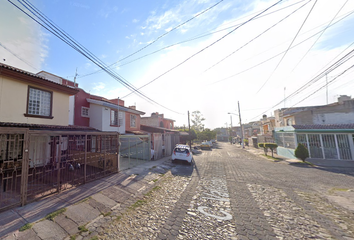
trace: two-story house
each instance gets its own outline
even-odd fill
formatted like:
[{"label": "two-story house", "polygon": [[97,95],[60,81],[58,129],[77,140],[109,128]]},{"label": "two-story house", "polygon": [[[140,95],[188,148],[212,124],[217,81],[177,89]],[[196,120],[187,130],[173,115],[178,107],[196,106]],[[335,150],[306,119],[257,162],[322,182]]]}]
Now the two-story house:
[{"label": "two-story house", "polygon": [[174,124],[175,120],[169,119],[164,117],[164,114],[160,114],[156,112],[153,112],[150,117],[141,117],[141,130],[145,131],[151,134],[151,146],[153,150],[154,154],[154,159],[158,159],[164,156],[167,156],[172,154],[173,149],[176,144],[180,143],[180,133],[178,130],[174,130]]},{"label": "two-story house", "polygon": [[104,176],[110,173],[118,171],[117,158],[118,146],[118,133],[109,132],[103,133],[91,127],[69,125],[70,114],[69,107],[70,97],[75,95],[78,91],[74,85],[70,87],[70,83],[45,78],[51,74],[35,74],[4,64],[0,64],[0,211],[5,208],[22,204],[61,191],[90,180],[97,176]]},{"label": "two-story house", "polygon": [[280,109],[275,111],[276,126],[275,131],[275,138],[276,142],[279,146],[277,150],[279,155],[294,158],[294,150],[300,142],[308,149],[311,161],[321,164],[332,164],[337,165],[350,164],[354,164],[354,145],[353,141],[354,131],[354,100],[345,95],[338,98],[338,102],[321,106],[314,106]]},{"label": "two-story house", "polygon": [[74,125],[91,127],[103,131],[115,131],[124,134],[140,130],[140,116],[145,114],[144,112],[136,110],[136,106],[124,107],[124,101],[120,99],[107,99],[103,97],[92,95],[79,88],[78,92],[75,96],[75,99],[71,107],[75,113],[72,121]]}]

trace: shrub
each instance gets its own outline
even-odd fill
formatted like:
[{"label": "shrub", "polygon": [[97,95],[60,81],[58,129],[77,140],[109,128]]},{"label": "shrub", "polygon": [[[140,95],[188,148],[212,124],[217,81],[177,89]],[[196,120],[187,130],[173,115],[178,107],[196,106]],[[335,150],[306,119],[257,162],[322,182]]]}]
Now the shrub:
[{"label": "shrub", "polygon": [[272,157],[274,157],[273,154],[274,150],[279,146],[275,143],[264,143],[265,147],[270,149],[272,153]]},{"label": "shrub", "polygon": [[265,143],[258,143],[258,147],[265,149],[264,150],[265,155],[267,155],[267,146],[266,148]]},{"label": "shrub", "polygon": [[248,146],[249,146],[249,142],[247,138],[246,138],[243,140],[245,145]]},{"label": "shrub", "polygon": [[302,160],[303,161],[305,161],[309,156],[309,152],[307,148],[302,144],[299,143],[296,149],[295,150],[295,157]]}]

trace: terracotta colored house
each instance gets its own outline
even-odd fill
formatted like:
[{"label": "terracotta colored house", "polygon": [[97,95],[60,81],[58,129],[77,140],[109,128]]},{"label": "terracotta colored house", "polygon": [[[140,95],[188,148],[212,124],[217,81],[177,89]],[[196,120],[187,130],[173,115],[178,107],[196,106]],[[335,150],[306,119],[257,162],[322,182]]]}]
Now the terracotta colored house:
[{"label": "terracotta colored house", "polygon": [[155,127],[159,127],[169,129],[174,129],[174,124],[175,120],[164,118],[164,114],[159,114],[157,111],[156,113],[152,113],[150,117],[142,117],[141,120],[141,124],[143,125]]},{"label": "terracotta colored house", "polygon": [[81,89],[78,89],[79,91],[75,96],[72,106],[74,114],[73,118],[73,124],[79,126],[84,126],[91,127],[97,129],[101,131],[115,131],[121,134],[132,133],[140,130],[140,115],[144,115],[145,113],[141,111],[136,110],[135,106],[125,107],[124,105],[124,101],[119,99],[107,99],[103,97],[92,95],[88,93]]}]

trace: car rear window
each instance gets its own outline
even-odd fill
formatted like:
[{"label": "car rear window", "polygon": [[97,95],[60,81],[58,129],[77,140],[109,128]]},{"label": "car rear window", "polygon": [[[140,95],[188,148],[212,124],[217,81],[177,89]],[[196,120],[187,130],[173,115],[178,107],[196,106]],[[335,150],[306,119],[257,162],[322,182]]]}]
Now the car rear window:
[{"label": "car rear window", "polygon": [[175,151],[179,153],[189,153],[189,150],[185,148],[175,148]]}]

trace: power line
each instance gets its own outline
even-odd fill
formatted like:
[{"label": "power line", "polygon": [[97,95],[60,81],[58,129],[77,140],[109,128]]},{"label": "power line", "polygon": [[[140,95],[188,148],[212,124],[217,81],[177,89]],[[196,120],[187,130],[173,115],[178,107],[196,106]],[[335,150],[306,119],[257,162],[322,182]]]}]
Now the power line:
[{"label": "power line", "polygon": [[[286,51],[283,51],[263,61],[248,68],[236,73],[224,78],[214,82],[210,83],[209,85],[215,84],[229,79],[233,77],[237,76],[243,73],[253,69],[275,58],[284,53]],[[292,46],[290,49],[292,49],[298,46],[312,38],[317,35],[324,31],[325,30],[321,30],[300,42]],[[350,12],[342,17],[342,18],[330,25],[330,27],[338,23],[344,19],[348,17],[354,13],[354,11],[352,11]]]},{"label": "power line", "polygon": [[[329,84],[333,82],[339,78],[341,76],[351,69],[354,68],[354,65],[352,65],[334,78],[323,86],[319,88],[310,94],[306,97],[301,100],[292,106],[293,107],[298,104],[302,102],[311,96],[318,92],[324,88]],[[288,107],[287,109],[289,109]]]},{"label": "power line", "polygon": [[[348,53],[325,70],[320,73],[294,92],[284,99],[267,110],[262,113],[261,115],[269,111],[282,103],[292,97],[300,93],[317,81],[322,78],[327,74],[331,72],[348,61],[352,58],[354,57],[354,49]],[[351,67],[344,71],[345,72],[351,68],[353,67]],[[260,116],[259,114],[257,117],[251,118],[254,119]],[[354,41],[353,43],[350,45],[354,44]],[[333,81],[334,80],[330,81],[333,82]]]},{"label": "power line", "polygon": [[236,50],[229,54],[225,57],[207,69],[203,72],[206,72],[219,64],[246,46],[255,40],[260,37],[267,32],[280,23],[289,17],[302,8],[308,4],[311,0],[310,0],[295,10],[291,13],[280,20],[276,23],[270,27],[268,28],[260,34],[255,37],[249,41],[245,44],[240,47]]},{"label": "power line", "polygon": [[[182,26],[196,18],[208,11],[215,7],[219,4],[225,0],[220,0],[220,1],[206,9],[201,12],[197,14],[193,17],[182,23],[174,27],[170,30],[161,35],[154,40],[138,50],[119,60],[107,66],[109,68],[118,63],[136,54],[150,46],[157,41],[168,34]],[[85,75],[85,76],[97,73],[98,72],[102,70],[99,70],[90,74]]]},{"label": "power line", "polygon": [[[279,0],[279,1],[272,5],[253,17],[239,25],[239,26],[235,28],[228,33],[223,36],[207,46],[202,49],[189,57],[180,63],[166,71],[162,74],[157,77],[144,85],[138,88],[138,90],[148,85],[165,75],[183,64],[194,57],[202,52],[220,41],[231,34],[244,25],[253,20],[258,16],[262,14],[278,4],[284,0]],[[133,93],[133,92],[125,96],[125,97]]]},{"label": "power line", "polygon": [[256,93],[256,94],[260,92],[261,90],[265,85],[271,78],[274,74],[278,68],[288,52],[294,42],[307,20],[315,6],[317,2],[317,0],[316,0],[313,5],[306,17],[302,24],[301,25],[295,36],[290,44],[282,57],[275,68],[272,72],[271,74]]},{"label": "power line", "polygon": [[337,16],[347,3],[350,0],[347,0],[337,12],[330,22],[328,24],[326,27],[321,33],[315,41],[303,56],[295,66],[290,73],[292,73],[298,66],[307,55],[310,51],[315,45],[322,36],[324,33],[329,27],[334,20]]},{"label": "power line", "polygon": [[30,64],[30,63],[25,60],[13,52],[2,44],[0,42],[0,46],[2,47],[9,52],[14,56],[20,60],[25,63],[29,66],[38,71],[38,69]]},{"label": "power line", "polygon": [[[228,29],[233,28],[240,25],[241,24],[236,24],[229,27],[224,28],[219,30],[213,31],[206,33],[201,34],[189,39],[178,42],[164,47],[152,52],[139,57],[132,60],[121,64],[117,67],[121,67],[139,60],[151,55],[152,55],[161,51],[177,45],[196,40],[217,33],[228,30]],[[269,15],[293,6],[305,1],[307,0],[302,0],[300,1],[284,7],[265,14],[261,16],[256,17],[255,19],[259,19],[265,17]],[[78,78],[81,78],[98,73],[99,72],[103,70],[98,70],[93,72],[82,75]],[[118,61],[114,63],[109,65],[110,67],[123,60],[118,60]],[[232,22],[237,21],[241,19],[237,19]],[[247,17],[248,16],[241,18],[242,19]]]},{"label": "power line", "polygon": [[152,102],[164,108],[176,113],[181,114],[166,107],[153,100],[142,93],[132,85],[116,73],[113,71],[108,69],[106,65],[98,58],[69,35],[58,27],[57,27],[55,23],[48,18],[43,14],[33,5],[25,0],[22,1],[18,0],[20,4],[24,7],[33,15],[38,19],[36,19],[26,12],[21,8],[15,4],[10,0],[8,0],[9,2],[33,20],[57,37],[66,43],[74,49],[83,55],[96,65],[102,69],[108,74],[116,80],[121,83],[127,88],[135,93],[140,97],[144,98],[150,102]]}]

